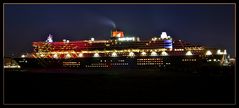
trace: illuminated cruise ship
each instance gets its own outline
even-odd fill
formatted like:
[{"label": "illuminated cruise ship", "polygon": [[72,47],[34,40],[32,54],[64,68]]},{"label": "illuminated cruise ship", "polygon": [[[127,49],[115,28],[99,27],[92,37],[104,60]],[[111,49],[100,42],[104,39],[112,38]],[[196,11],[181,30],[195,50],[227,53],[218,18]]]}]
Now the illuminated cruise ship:
[{"label": "illuminated cruise ship", "polygon": [[15,59],[19,65],[23,68],[85,68],[149,68],[154,68],[177,67],[194,67],[192,66],[198,67],[206,65],[224,65],[228,64],[228,61],[226,49],[210,48],[204,47],[206,46],[197,45],[181,40],[175,40],[165,32],[158,36],[153,37],[148,40],[142,40],[138,37],[127,37],[122,30],[118,29],[113,29],[111,32],[111,38],[108,40],[97,40],[93,38],[86,40],[72,41],[64,39],[61,41],[53,42],[53,36],[49,35],[46,41],[40,42],[33,42],[32,44],[34,51],[30,53],[24,54],[20,57]]}]

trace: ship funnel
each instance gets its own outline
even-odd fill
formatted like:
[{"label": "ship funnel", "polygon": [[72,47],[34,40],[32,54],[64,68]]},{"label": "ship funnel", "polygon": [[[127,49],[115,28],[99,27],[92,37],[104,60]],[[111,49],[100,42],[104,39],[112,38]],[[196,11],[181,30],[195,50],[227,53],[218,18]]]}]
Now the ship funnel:
[{"label": "ship funnel", "polygon": [[124,32],[122,30],[115,28],[114,28],[111,33],[111,37],[116,38],[123,38],[124,36]]}]

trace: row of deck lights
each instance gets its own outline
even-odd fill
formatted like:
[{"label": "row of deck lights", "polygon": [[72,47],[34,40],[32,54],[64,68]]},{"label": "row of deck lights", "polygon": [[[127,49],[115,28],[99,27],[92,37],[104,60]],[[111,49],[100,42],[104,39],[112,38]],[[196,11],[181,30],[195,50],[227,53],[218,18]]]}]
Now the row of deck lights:
[{"label": "row of deck lights", "polygon": [[[217,50],[217,55],[227,54],[226,50],[225,49],[222,53],[221,50]],[[208,51],[206,51],[205,55],[208,56],[212,55],[212,53],[209,49]],[[186,54],[186,56],[191,56],[193,55],[191,51],[187,51]],[[168,56],[168,53],[164,51],[162,53],[161,51],[161,56]],[[151,52],[150,56],[158,56],[158,55],[157,53],[153,51],[154,52]],[[129,55],[127,56],[133,57],[135,56],[134,52],[129,52]],[[113,57],[117,57],[117,53],[115,52],[114,52],[110,55]],[[100,57],[99,53],[94,53],[93,57]],[[141,52],[141,56],[145,56],[148,54],[145,52]],[[71,58],[71,56],[68,52],[68,54],[66,54],[65,58]],[[78,57],[83,57],[83,53],[80,53],[79,52]],[[54,53],[53,58],[58,58],[58,56],[59,55],[55,54]],[[40,54],[40,57],[44,57],[44,54]],[[23,55],[20,57],[24,58],[27,56],[25,55]]]},{"label": "row of deck lights", "polygon": [[[169,54],[166,52],[164,50],[161,54],[161,56],[166,56]],[[127,56],[134,57],[135,56],[134,52],[129,52],[129,55]],[[150,56],[157,56],[159,55],[155,52],[151,52]],[[110,55],[113,57],[117,57],[117,53],[115,52],[114,52]],[[100,57],[99,53],[94,53],[93,57]],[[68,52],[68,54],[66,54],[65,58],[71,58],[71,56]],[[146,52],[142,52],[141,55],[142,56],[146,56],[147,55]],[[58,58],[58,56],[59,55],[55,54],[54,53],[53,58]],[[83,53],[79,53],[78,56],[79,57],[83,57]],[[44,57],[43,53],[42,55],[41,53],[40,57]],[[22,58],[26,57],[24,56],[26,55],[22,56]]]}]

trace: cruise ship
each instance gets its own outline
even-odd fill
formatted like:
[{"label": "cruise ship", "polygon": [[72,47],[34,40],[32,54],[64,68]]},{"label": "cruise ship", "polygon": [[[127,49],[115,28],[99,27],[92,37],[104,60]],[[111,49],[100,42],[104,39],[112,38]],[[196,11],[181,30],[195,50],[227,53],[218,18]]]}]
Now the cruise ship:
[{"label": "cruise ship", "polygon": [[157,36],[151,38],[147,40],[142,40],[138,37],[130,36],[125,36],[124,31],[117,28],[114,28],[111,32],[111,37],[107,40],[96,40],[95,38],[91,38],[88,40],[77,40],[75,41],[64,39],[61,41],[53,41],[53,37],[50,33],[46,41],[33,42],[32,44],[34,51],[26,54],[20,55],[22,57],[14,58],[21,68],[76,68],[80,69],[91,68],[153,68],[162,68],[171,67],[182,68],[195,67],[199,68],[202,66],[209,66],[214,65],[219,66],[228,65],[228,55],[226,49],[214,48],[210,48],[200,45],[193,44],[182,40],[175,40],[165,32],[163,32]]}]

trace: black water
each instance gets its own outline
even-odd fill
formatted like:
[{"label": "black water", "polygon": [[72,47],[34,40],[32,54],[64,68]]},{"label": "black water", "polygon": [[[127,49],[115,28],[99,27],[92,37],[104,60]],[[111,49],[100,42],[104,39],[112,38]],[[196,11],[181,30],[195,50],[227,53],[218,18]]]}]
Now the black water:
[{"label": "black water", "polygon": [[64,70],[60,69],[50,70],[41,69],[39,70],[17,71],[9,71],[5,70],[4,84],[5,90],[5,103],[10,104],[23,104],[35,103],[40,104],[44,103],[53,104],[67,104],[71,103],[78,104],[99,104],[103,103],[108,104],[120,103],[137,104],[234,104],[234,70],[230,68],[221,71],[213,72],[184,72],[176,71],[178,72],[151,70],[132,70],[128,69],[116,70],[101,70],[97,69],[91,70]]}]

